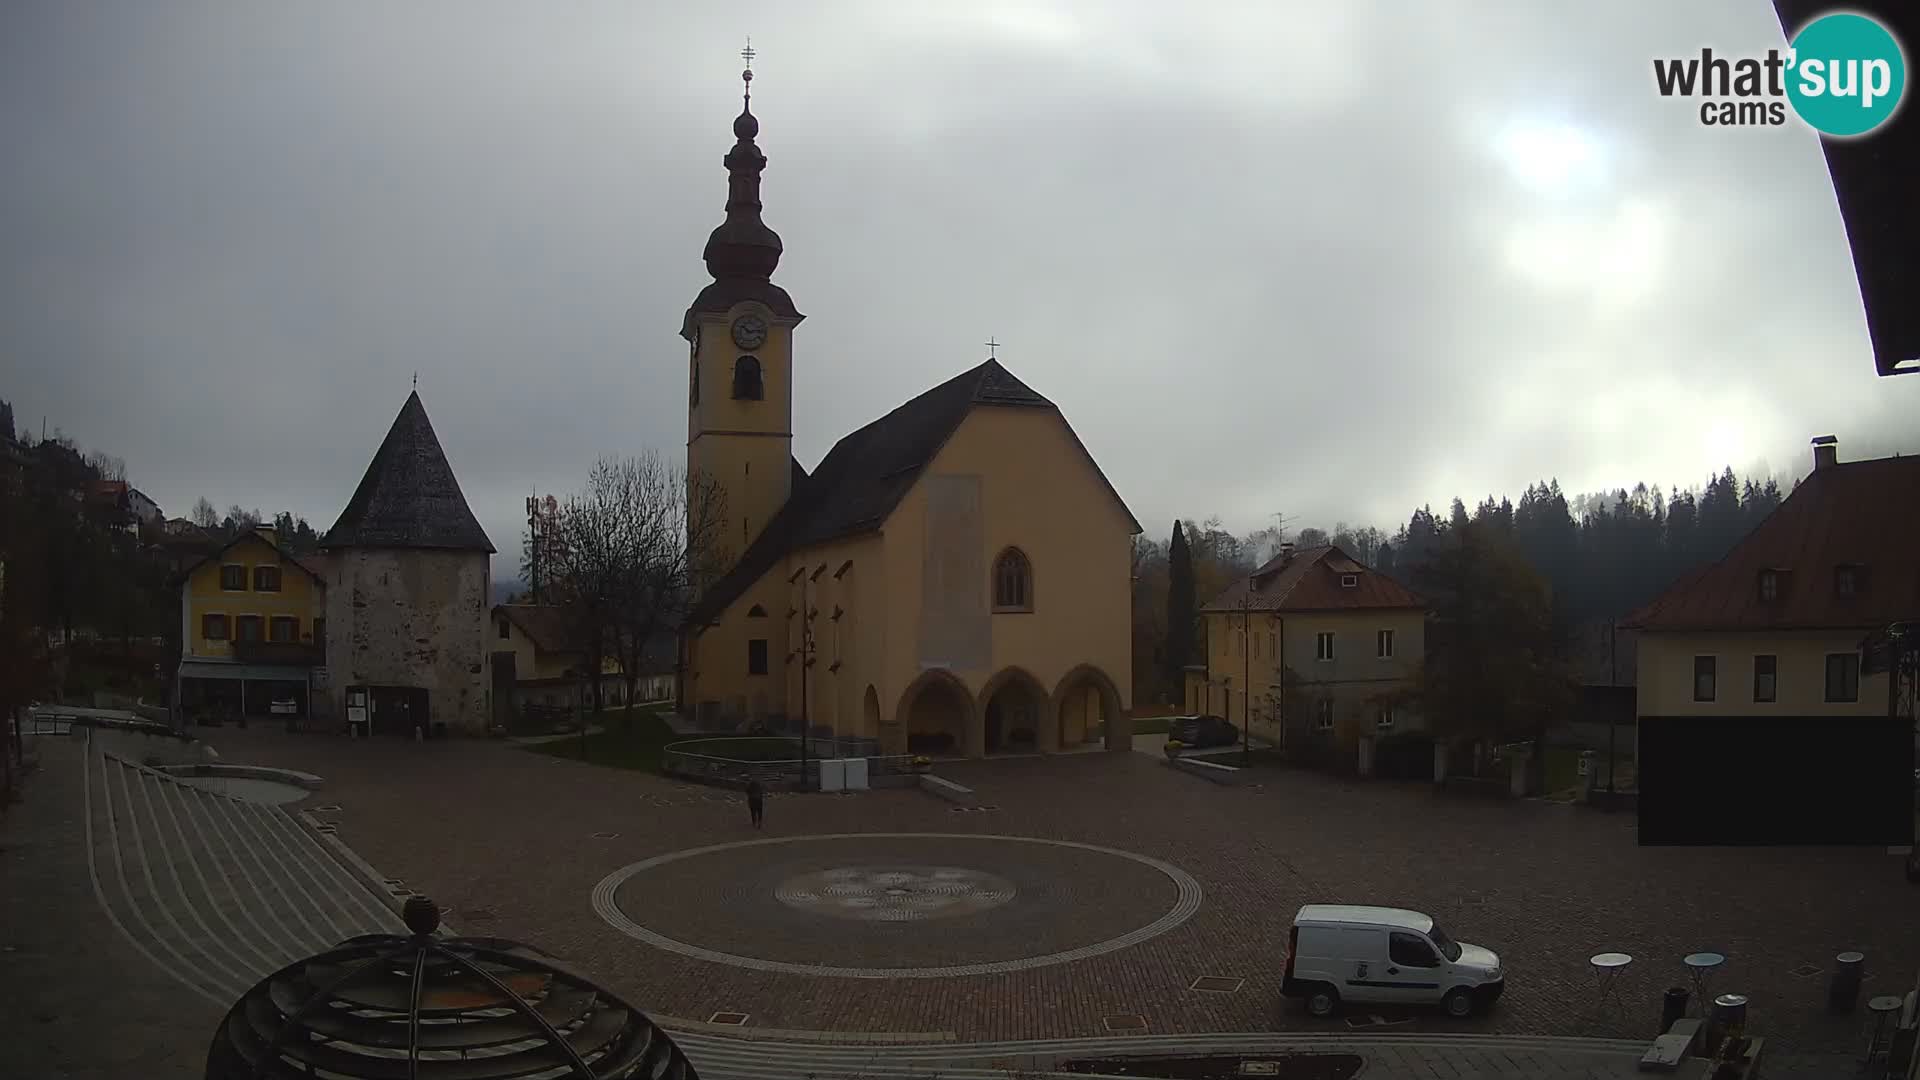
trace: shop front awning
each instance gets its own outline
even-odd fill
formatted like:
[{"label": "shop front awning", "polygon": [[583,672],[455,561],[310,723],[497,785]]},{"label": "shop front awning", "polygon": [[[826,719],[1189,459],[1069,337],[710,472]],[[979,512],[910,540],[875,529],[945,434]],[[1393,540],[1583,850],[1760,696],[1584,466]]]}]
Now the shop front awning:
[{"label": "shop front awning", "polygon": [[307,683],[311,669],[301,666],[230,663],[215,661],[182,660],[178,672],[180,679],[201,679],[263,681],[279,681]]}]

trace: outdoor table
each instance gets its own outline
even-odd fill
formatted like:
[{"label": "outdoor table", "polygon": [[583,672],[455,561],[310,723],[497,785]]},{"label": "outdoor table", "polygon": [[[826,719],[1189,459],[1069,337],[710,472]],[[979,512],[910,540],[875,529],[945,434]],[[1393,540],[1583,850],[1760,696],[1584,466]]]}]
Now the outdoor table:
[{"label": "outdoor table", "polygon": [[1599,996],[1599,1004],[1604,1006],[1608,998],[1615,995],[1617,980],[1619,973],[1632,962],[1632,957],[1628,954],[1620,952],[1603,952],[1590,957],[1590,965],[1595,973]]},{"label": "outdoor table", "polygon": [[1727,961],[1723,954],[1707,951],[1687,955],[1683,960],[1692,981],[1693,994],[1700,1007],[1702,1018],[1706,1015],[1706,994],[1713,972]]},{"label": "outdoor table", "polygon": [[1876,1059],[1886,1059],[1891,1048],[1892,1032],[1886,1030],[1889,1021],[1903,1006],[1904,1002],[1901,996],[1885,995],[1872,998],[1867,1004],[1871,1017],[1868,1044],[1863,1064],[1870,1068]]}]

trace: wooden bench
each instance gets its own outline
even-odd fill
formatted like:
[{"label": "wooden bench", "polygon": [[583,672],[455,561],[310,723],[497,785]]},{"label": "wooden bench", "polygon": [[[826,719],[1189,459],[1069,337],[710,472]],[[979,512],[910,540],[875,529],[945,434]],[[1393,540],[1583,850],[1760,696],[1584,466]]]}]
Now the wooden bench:
[{"label": "wooden bench", "polygon": [[1175,768],[1183,770],[1218,784],[1229,785],[1239,785],[1242,781],[1242,771],[1238,767],[1226,765],[1200,758],[1182,756],[1174,759],[1172,763]]},{"label": "wooden bench", "polygon": [[935,796],[960,805],[969,807],[977,805],[977,799],[973,790],[931,774],[921,774],[918,779],[920,789]]}]

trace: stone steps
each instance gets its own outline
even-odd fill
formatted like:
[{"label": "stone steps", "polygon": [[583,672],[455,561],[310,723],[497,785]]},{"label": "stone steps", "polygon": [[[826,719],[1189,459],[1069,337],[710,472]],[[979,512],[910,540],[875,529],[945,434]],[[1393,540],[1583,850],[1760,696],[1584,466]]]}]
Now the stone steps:
[{"label": "stone steps", "polygon": [[398,918],[282,808],[247,802],[185,784],[161,772],[120,760],[96,749],[85,755],[88,820],[95,885],[107,912],[141,951],[199,994],[226,1008],[248,987],[279,968],[361,934],[402,931]]}]

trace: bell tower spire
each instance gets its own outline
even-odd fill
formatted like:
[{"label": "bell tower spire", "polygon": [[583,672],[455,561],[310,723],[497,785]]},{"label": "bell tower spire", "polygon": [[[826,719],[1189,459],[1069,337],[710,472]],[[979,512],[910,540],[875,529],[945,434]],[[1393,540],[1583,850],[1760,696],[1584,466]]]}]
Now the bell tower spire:
[{"label": "bell tower spire", "polygon": [[761,220],[761,175],[768,161],[755,142],[760,123],[751,111],[752,58],[756,55],[749,40],[741,54],[747,65],[741,75],[743,82],[743,108],[732,124],[736,142],[723,161],[730,177],[725,221],[711,233],[704,254],[707,270],[717,281],[730,278],[751,281],[769,281],[783,251],[781,238]]},{"label": "bell tower spire", "polygon": [[722,160],[729,177],[724,221],[710,233],[702,256],[712,279],[686,311],[681,333],[689,343],[688,479],[716,482],[725,495],[718,532],[731,558],[739,558],[791,496],[795,464],[792,457],[793,330],[803,318],[784,289],[770,281],[784,251],[779,235],[762,221],[761,178],[768,160],[755,143],[761,126],[752,111],[753,49],[750,38],[742,52],[742,108],[731,127],[736,141]]}]

